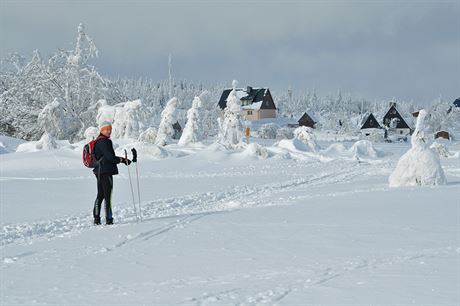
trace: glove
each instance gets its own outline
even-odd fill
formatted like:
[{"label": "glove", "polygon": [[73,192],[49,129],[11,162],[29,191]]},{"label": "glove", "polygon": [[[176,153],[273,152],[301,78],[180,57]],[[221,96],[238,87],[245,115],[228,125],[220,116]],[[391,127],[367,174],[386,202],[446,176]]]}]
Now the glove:
[{"label": "glove", "polygon": [[131,160],[128,159],[123,157],[120,157],[120,162],[126,164],[124,165],[129,165],[131,164]]},{"label": "glove", "polygon": [[137,152],[135,148],[133,148],[131,149],[133,157],[132,159],[132,162],[137,162]]}]

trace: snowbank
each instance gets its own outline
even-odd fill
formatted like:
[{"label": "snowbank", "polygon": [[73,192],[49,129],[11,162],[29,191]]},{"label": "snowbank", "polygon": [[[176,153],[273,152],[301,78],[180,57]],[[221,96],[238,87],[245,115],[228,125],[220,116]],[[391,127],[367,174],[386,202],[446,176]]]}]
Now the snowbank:
[{"label": "snowbank", "polygon": [[261,158],[265,159],[269,157],[269,155],[268,150],[264,147],[256,143],[249,143],[251,144],[247,144],[246,148],[240,153],[240,156],[247,157],[254,157]]},{"label": "snowbank", "polygon": [[15,152],[18,146],[25,143],[27,141],[6,136],[0,135],[0,154],[5,154]]},{"label": "snowbank", "polygon": [[60,149],[67,148],[73,148],[73,147],[68,140],[56,140],[47,133],[44,133],[39,141],[33,141],[20,144],[16,149],[16,152],[28,152],[47,151]]},{"label": "snowbank", "polygon": [[347,151],[354,156],[361,157],[366,157],[377,158],[383,156],[383,153],[379,152],[376,150],[371,142],[367,140],[360,140],[353,144],[353,146]]},{"label": "snowbank", "polygon": [[285,149],[289,151],[298,152],[296,151],[307,152],[309,151],[309,147],[304,143],[298,139],[294,139],[290,140],[291,139],[282,139],[277,143],[273,146]]},{"label": "snowbank", "polygon": [[329,157],[334,157],[359,158],[364,158],[364,159],[368,158],[377,159],[386,155],[382,152],[376,150],[371,142],[367,140],[360,140],[356,142],[348,149],[345,145],[341,143],[335,143],[331,145],[320,153],[325,155]]}]

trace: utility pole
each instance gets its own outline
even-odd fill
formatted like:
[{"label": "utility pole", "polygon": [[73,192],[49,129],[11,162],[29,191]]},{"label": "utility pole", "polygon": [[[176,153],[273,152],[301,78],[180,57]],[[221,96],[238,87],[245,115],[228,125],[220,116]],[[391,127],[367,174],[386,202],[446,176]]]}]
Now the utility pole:
[{"label": "utility pole", "polygon": [[172,80],[172,57],[171,52],[168,57],[168,64],[169,82],[169,99],[173,98],[172,97],[172,85],[173,87]]}]

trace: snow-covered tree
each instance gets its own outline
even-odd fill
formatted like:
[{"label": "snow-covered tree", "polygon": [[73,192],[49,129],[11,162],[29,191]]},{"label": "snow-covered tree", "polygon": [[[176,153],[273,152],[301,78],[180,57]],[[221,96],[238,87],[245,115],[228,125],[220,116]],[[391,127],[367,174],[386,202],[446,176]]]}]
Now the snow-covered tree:
[{"label": "snow-covered tree", "polygon": [[192,103],[192,107],[187,111],[187,121],[185,127],[181,136],[178,142],[179,145],[186,145],[191,143],[195,143],[201,140],[202,131],[202,127],[200,115],[200,111],[202,103],[199,97],[195,97]]},{"label": "snow-covered tree", "polygon": [[313,130],[309,127],[304,126],[300,126],[294,130],[294,138],[299,140],[308,146],[308,147],[312,152],[316,152],[319,148],[316,142],[316,138],[313,133]]},{"label": "snow-covered tree", "polygon": [[67,117],[67,113],[63,107],[63,103],[56,98],[45,106],[38,116],[38,123],[42,130],[53,138],[60,139],[68,139],[79,130],[79,122],[76,118],[72,117]]},{"label": "snow-covered tree", "polygon": [[44,151],[56,149],[58,146],[53,136],[46,132],[44,132],[39,141],[35,144],[35,148],[38,150],[42,150]]},{"label": "snow-covered tree", "polygon": [[276,139],[280,139],[278,140],[285,139],[291,139],[294,137],[293,134],[292,129],[291,129],[287,127],[280,127],[276,132]]},{"label": "snow-covered tree", "polygon": [[424,132],[424,121],[427,114],[426,110],[421,110],[418,115],[416,127],[411,139],[412,148],[403,155],[399,160],[395,169],[389,178],[389,183],[390,187],[425,185],[440,185],[446,183],[445,175],[440,163],[438,155],[429,148]]},{"label": "snow-covered tree", "polygon": [[240,117],[241,109],[241,105],[240,101],[236,96],[236,92],[237,80],[232,81],[233,89],[228,95],[226,108],[224,109],[223,120],[220,118],[218,118],[219,122],[219,132],[218,136],[217,141],[223,145],[228,148],[233,148],[242,141],[243,136],[242,127],[242,123]]},{"label": "snow-covered tree", "polygon": [[450,154],[449,151],[446,146],[438,142],[433,142],[430,147],[430,149],[431,149],[439,155],[439,156],[444,158],[448,158]]},{"label": "snow-covered tree", "polygon": [[153,127],[150,127],[144,131],[139,135],[139,139],[137,140],[144,142],[154,144],[157,136],[157,129]]},{"label": "snow-covered tree", "polygon": [[135,100],[122,103],[115,105],[114,110],[115,111],[113,121],[113,138],[132,138],[137,139],[144,128],[144,114],[142,108],[142,104],[140,100]]},{"label": "snow-covered tree", "polygon": [[219,117],[221,111],[217,103],[215,103],[219,98],[215,96],[215,92],[220,92],[216,87],[213,97],[210,92],[206,90],[201,93],[199,97],[202,102],[201,113],[202,124],[203,130],[203,137],[212,136],[217,134],[218,130],[218,121],[215,119]]},{"label": "snow-covered tree", "polygon": [[178,101],[177,97],[172,97],[168,102],[161,114],[161,119],[157,134],[156,141],[155,139],[155,144],[161,146],[165,146],[171,139],[174,134],[174,130],[173,125],[177,122],[176,113],[176,108]]},{"label": "snow-covered tree", "polygon": [[43,60],[38,51],[35,51],[31,60],[22,67],[16,59],[16,72],[10,69],[5,82],[5,90],[0,95],[0,111],[8,115],[0,119],[0,126],[13,130],[21,137],[29,139],[35,139],[43,132],[37,124],[38,115],[48,102],[57,99],[62,106],[63,115],[67,119],[71,118],[73,122],[78,122],[79,126],[78,130],[62,133],[58,138],[64,137],[73,140],[83,137],[86,122],[82,122],[79,116],[86,111],[88,107],[104,96],[107,87],[104,81],[88,61],[98,55],[97,51],[91,39],[85,33],[84,28],[81,23],[78,28],[77,41],[74,50],[60,50],[50,57],[47,61]]},{"label": "snow-covered tree", "polygon": [[99,133],[99,129],[95,127],[90,127],[85,130],[84,135],[85,140],[88,142],[93,139],[96,139],[98,137]]},{"label": "snow-covered tree", "polygon": [[273,123],[268,123],[263,125],[259,128],[258,135],[259,137],[265,139],[275,139],[277,134],[277,130],[279,129],[279,126]]}]

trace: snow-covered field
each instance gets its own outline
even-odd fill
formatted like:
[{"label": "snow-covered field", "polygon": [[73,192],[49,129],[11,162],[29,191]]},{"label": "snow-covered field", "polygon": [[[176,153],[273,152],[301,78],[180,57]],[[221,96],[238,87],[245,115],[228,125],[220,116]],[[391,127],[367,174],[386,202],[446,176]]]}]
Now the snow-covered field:
[{"label": "snow-covered field", "polygon": [[[0,177],[1,197],[1,288],[0,305],[261,305],[460,305],[460,144],[447,143],[451,156],[440,159],[448,184],[434,187],[389,188],[388,179],[398,160],[410,147],[410,143],[374,144],[376,153],[363,146],[351,148],[354,142],[331,143],[319,142],[321,150],[316,153],[298,151],[293,143],[275,146],[264,139],[265,157],[253,146],[241,152],[230,152],[215,145],[181,147],[173,144],[164,148],[135,144],[139,151],[139,167],[143,221],[138,223],[134,214],[127,168],[122,164],[114,182],[113,206],[115,226],[93,226],[91,213],[96,191],[96,181],[90,170],[81,165],[81,145],[67,145],[57,150],[32,152],[28,149],[13,153],[20,142],[2,136]],[[120,142],[116,151],[119,155],[133,144]],[[130,165],[130,174],[135,176],[135,165]]]}]

